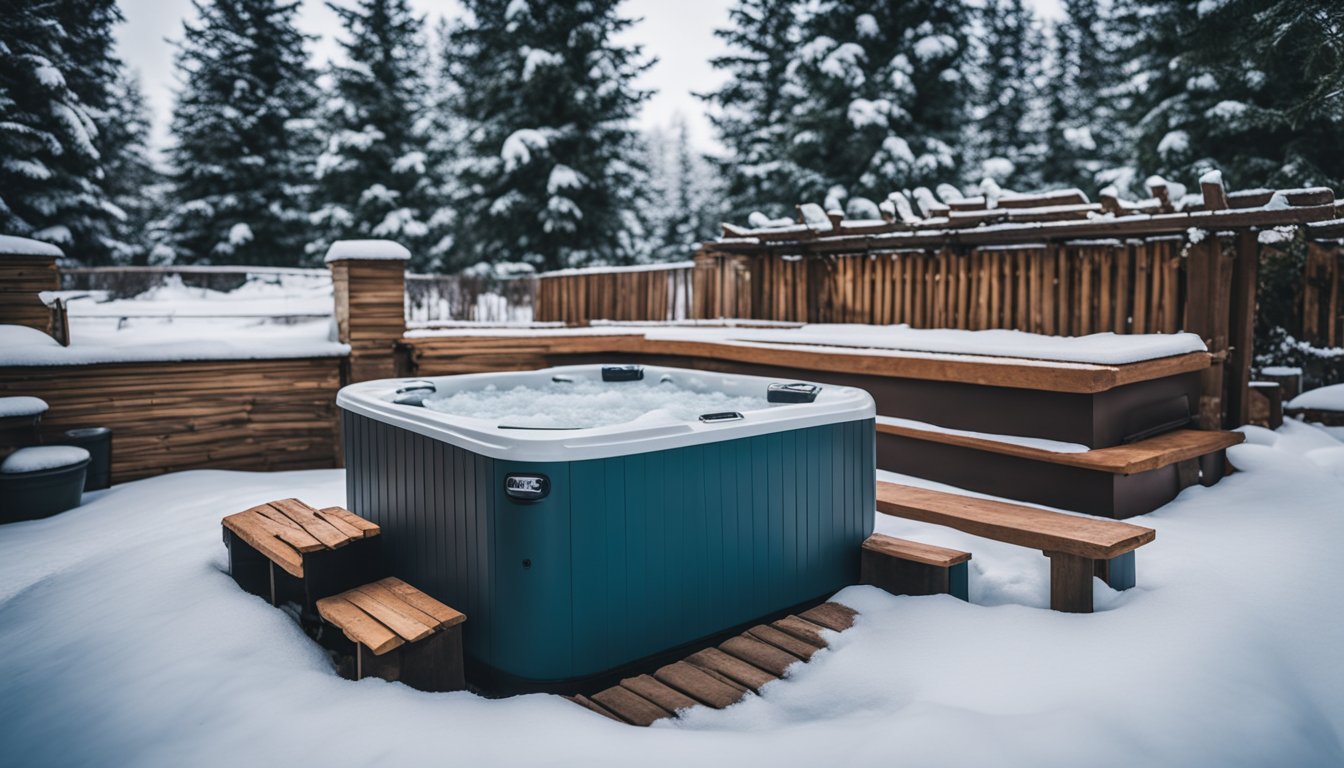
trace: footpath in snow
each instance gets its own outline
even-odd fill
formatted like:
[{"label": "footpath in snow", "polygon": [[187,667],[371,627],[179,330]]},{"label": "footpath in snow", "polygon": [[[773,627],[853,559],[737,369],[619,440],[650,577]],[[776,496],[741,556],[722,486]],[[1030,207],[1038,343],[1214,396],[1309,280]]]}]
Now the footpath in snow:
[{"label": "footpath in snow", "polygon": [[1157,541],[1138,552],[1138,588],[1118,594],[1097,583],[1098,614],[1070,615],[1048,611],[1047,561],[1040,553],[974,538],[947,529],[878,516],[878,531],[971,550],[971,604],[948,597],[894,597],[864,586],[845,589],[838,598],[863,612],[856,625],[788,679],[725,711],[700,710],[646,730],[615,724],[554,696],[534,695],[491,701],[468,693],[426,694],[377,680],[346,682],[285,613],[238,589],[227,574],[219,518],[274,497],[297,496],[319,506],[344,503],[344,475],[338,470],[267,474],[203,471],[171,474],[88,494],[85,506],[53,518],[0,527],[0,764],[32,766],[391,765],[951,765],[1338,766],[1344,763],[1344,610],[1336,580],[1344,533],[1344,445],[1315,428],[1292,422],[1276,433],[1248,427],[1248,442],[1229,451],[1239,471],[1213,488],[1191,487],[1169,506],[1136,521],[1158,529]]}]

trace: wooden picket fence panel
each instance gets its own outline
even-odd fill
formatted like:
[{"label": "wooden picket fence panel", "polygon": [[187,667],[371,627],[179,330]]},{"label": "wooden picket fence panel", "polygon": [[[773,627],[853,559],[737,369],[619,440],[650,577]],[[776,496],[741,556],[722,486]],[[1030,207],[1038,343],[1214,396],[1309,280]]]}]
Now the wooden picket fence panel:
[{"label": "wooden picket fence panel", "polygon": [[1302,338],[1316,346],[1331,347],[1344,346],[1344,240],[1308,242],[1302,290]]},{"label": "wooden picket fence panel", "polygon": [[563,322],[569,324],[585,324],[594,319],[620,321],[674,321],[690,317],[693,276],[693,267],[690,261],[664,265],[566,270],[540,274],[537,279],[537,296],[533,318],[539,322]]}]

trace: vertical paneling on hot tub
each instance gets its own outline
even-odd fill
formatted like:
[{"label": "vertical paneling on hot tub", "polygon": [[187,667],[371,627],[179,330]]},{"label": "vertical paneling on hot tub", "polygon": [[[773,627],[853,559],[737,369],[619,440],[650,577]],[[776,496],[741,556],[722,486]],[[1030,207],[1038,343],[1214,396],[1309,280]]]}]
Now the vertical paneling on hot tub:
[{"label": "vertical paneling on hot tub", "polygon": [[[381,525],[386,570],[454,606],[470,617],[487,617],[494,602],[493,556],[495,532],[492,514],[492,460],[451,445],[345,411],[343,419],[344,452],[347,459],[347,498],[353,512]],[[471,622],[471,645],[484,649],[494,645],[490,622]]]},{"label": "vertical paneling on hot tub", "polygon": [[[346,411],[343,417],[348,496],[353,511],[382,525],[388,570],[465,612],[467,656],[514,677],[536,680],[557,680],[593,675],[830,593],[857,581],[860,544],[872,532],[875,488],[874,425],[872,418],[653,452],[562,463],[524,463],[487,457]],[[502,486],[509,472],[544,473],[552,480],[550,496],[528,504],[509,499]]]}]

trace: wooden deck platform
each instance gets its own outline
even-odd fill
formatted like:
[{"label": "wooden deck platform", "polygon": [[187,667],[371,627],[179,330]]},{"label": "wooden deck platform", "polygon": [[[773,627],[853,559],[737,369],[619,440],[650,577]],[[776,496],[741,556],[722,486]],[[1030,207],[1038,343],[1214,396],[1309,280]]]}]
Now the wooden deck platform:
[{"label": "wooden deck platform", "polygon": [[677,716],[683,710],[698,706],[722,709],[758,692],[764,685],[787,676],[792,665],[809,661],[816,652],[827,647],[824,631],[844,631],[853,625],[856,612],[840,603],[828,602],[796,615],[792,615],[769,624],[761,624],[723,642],[718,647],[704,649],[652,673],[624,679],[617,685],[586,697],[581,695],[567,698],[597,713],[622,723],[647,726],[660,719]]}]

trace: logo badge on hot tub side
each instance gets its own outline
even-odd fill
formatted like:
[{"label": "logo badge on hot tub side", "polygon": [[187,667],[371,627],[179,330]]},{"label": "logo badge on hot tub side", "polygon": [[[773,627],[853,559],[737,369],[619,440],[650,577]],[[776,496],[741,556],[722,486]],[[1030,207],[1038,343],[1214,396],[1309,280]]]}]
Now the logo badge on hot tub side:
[{"label": "logo badge on hot tub side", "polygon": [[523,500],[537,500],[545,497],[549,491],[549,480],[545,475],[535,474],[508,474],[505,479],[505,486],[506,494],[513,498]]}]

